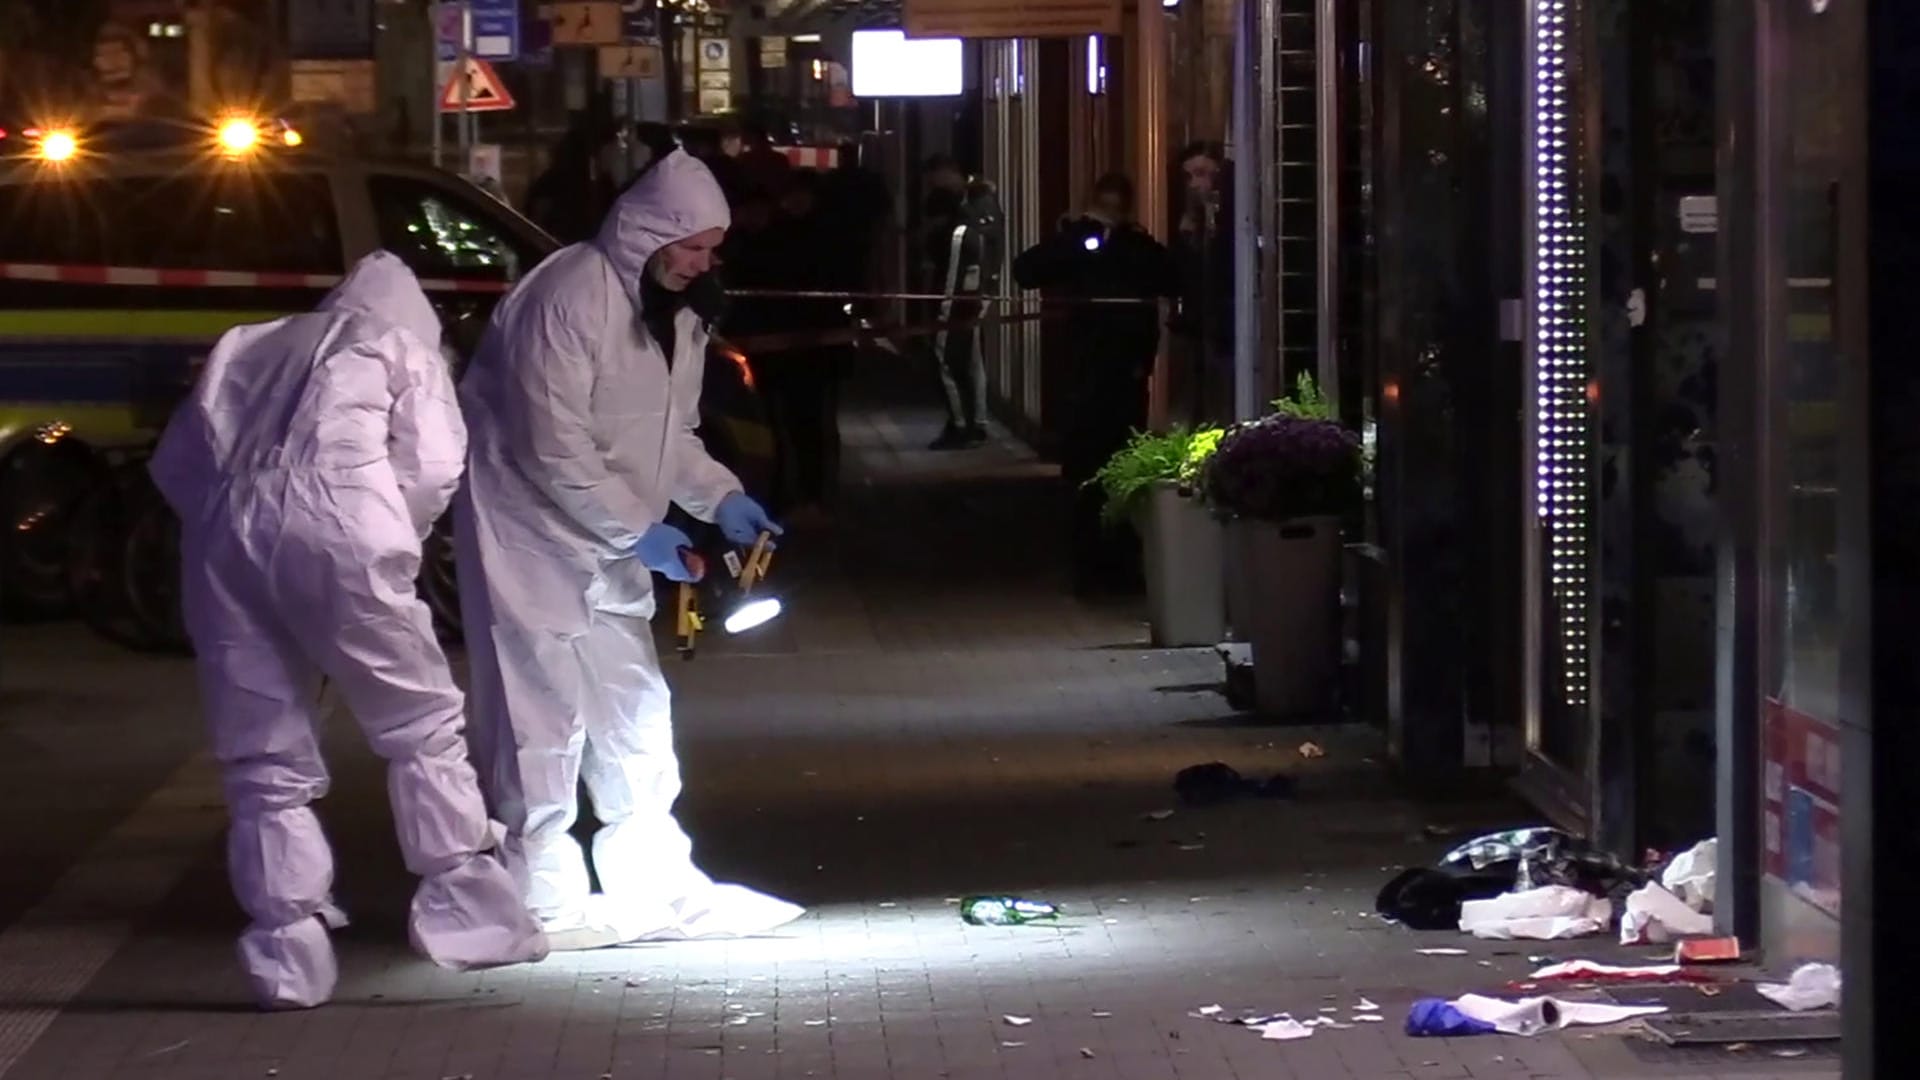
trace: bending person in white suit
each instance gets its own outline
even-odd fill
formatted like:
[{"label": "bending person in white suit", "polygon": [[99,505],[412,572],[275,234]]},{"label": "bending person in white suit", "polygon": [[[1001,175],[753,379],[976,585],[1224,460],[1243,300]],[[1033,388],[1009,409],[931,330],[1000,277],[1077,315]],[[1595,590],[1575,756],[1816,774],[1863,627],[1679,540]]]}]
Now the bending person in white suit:
[{"label": "bending person in white suit", "polygon": [[345,923],[331,899],[333,857],[310,804],[329,786],[314,727],[323,677],[337,689],[376,752],[388,762],[388,789],[405,865],[422,879],[411,905],[410,936],[415,948],[442,966],[465,969],[541,959],[548,947],[495,849],[504,831],[489,821],[464,738],[464,704],[415,587],[424,539],[457,486],[466,436],[440,343],[440,322],[412,273],[390,253],[364,258],[313,313],[230,330],[215,346],[194,392],[169,423],[149,469],[182,524],[183,604],[229,808],[228,870],[236,896],[252,921],[240,940],[241,960],[258,1003],[267,1008],[311,1007],[329,999],[338,976],[328,931]]}]

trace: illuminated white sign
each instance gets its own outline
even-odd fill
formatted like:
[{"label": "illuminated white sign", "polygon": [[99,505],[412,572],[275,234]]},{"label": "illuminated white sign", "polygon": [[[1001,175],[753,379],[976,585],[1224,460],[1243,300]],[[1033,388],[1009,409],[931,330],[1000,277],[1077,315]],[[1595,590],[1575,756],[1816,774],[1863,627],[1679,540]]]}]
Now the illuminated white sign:
[{"label": "illuminated white sign", "polygon": [[935,97],[959,96],[963,91],[963,46],[960,38],[926,39],[907,39],[903,31],[895,30],[854,31],[852,38],[852,93],[859,98]]}]

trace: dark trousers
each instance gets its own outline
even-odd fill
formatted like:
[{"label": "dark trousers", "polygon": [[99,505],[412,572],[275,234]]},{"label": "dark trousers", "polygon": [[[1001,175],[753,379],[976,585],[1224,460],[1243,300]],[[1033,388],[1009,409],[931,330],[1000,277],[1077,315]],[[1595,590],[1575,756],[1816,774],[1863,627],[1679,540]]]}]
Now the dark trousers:
[{"label": "dark trousers", "polygon": [[977,301],[957,300],[950,305],[947,320],[950,329],[932,336],[931,340],[947,413],[947,423],[950,428],[975,428],[982,424],[986,415],[986,373],[980,333],[981,324],[973,321],[981,317],[982,305]]},{"label": "dark trousers", "polygon": [[778,488],[782,502],[787,506],[828,503],[837,488],[840,454],[838,416],[840,363],[844,350],[834,348],[789,351],[764,367],[761,384],[778,449]]},{"label": "dark trousers", "polygon": [[1062,449],[1062,475],[1070,490],[1069,539],[1076,591],[1115,591],[1136,589],[1142,577],[1140,540],[1130,522],[1105,523],[1100,516],[1106,497],[1098,485],[1089,483],[1097,472],[1146,423],[1147,388],[1145,379],[1131,374],[1109,372],[1082,379],[1073,396],[1073,411]]}]

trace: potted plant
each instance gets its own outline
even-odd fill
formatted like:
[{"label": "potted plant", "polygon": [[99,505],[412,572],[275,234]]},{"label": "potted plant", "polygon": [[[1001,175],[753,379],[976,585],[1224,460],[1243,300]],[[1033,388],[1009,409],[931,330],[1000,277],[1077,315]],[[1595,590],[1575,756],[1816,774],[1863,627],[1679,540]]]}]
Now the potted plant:
[{"label": "potted plant", "polygon": [[1337,683],[1341,541],[1341,516],[1360,501],[1365,464],[1361,436],[1336,420],[1310,377],[1302,376],[1295,395],[1276,403],[1275,413],[1230,427],[1201,473],[1205,502],[1229,522],[1231,565],[1241,603],[1236,604],[1234,632],[1251,646],[1257,711],[1270,716],[1326,715]]},{"label": "potted plant", "polygon": [[1152,642],[1163,647],[1214,645],[1225,633],[1224,540],[1222,527],[1196,496],[1200,471],[1225,434],[1218,426],[1195,429],[1176,428],[1164,433],[1138,433],[1092,477],[1105,496],[1102,514],[1109,525],[1131,520],[1141,536]]}]

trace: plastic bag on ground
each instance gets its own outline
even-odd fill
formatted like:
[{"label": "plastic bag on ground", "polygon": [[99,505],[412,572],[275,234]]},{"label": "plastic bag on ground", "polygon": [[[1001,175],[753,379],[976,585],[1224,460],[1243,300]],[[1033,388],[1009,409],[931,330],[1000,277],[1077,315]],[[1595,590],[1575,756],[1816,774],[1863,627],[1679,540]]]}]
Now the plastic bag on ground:
[{"label": "plastic bag on ground", "polygon": [[1459,929],[1481,939],[1498,940],[1530,939],[1549,940],[1576,937],[1601,932],[1611,924],[1612,906],[1609,901],[1573,887],[1552,885],[1510,894],[1462,903]]},{"label": "plastic bag on ground", "polygon": [[1808,963],[1796,969],[1785,984],[1772,983],[1760,984],[1757,988],[1759,993],[1783,1007],[1796,1012],[1839,1006],[1841,990],[1841,973],[1834,965],[1823,963]]},{"label": "plastic bag on ground", "polygon": [[1661,873],[1661,883],[1695,911],[1710,911],[1714,902],[1717,856],[1717,840],[1707,839],[1675,857]]},{"label": "plastic bag on ground", "polygon": [[1411,1007],[1405,1026],[1406,1035],[1417,1037],[1451,1037],[1490,1034],[1496,1031],[1492,1024],[1468,1017],[1451,1003],[1439,998],[1427,998],[1415,1002]]},{"label": "plastic bag on ground", "polygon": [[1561,830],[1548,827],[1534,827],[1487,834],[1458,846],[1441,859],[1440,868],[1482,872],[1496,871],[1509,875],[1514,889],[1525,890],[1548,885],[1570,886],[1601,896],[1623,885],[1636,887],[1646,882],[1649,876],[1607,852],[1595,850],[1577,838]]},{"label": "plastic bag on ground", "polygon": [[1626,901],[1621,923],[1620,942],[1625,945],[1648,944],[1662,944],[1678,938],[1710,935],[1713,931],[1713,918],[1691,908],[1677,896],[1658,883],[1650,883],[1631,894]]},{"label": "plastic bag on ground", "polygon": [[1639,1005],[1635,1006],[1569,1001],[1547,997],[1533,997],[1514,1001],[1469,994],[1455,1000],[1452,1004],[1464,1017],[1491,1026],[1500,1033],[1528,1037],[1569,1026],[1606,1025],[1644,1016],[1668,1012],[1665,1005]]}]

